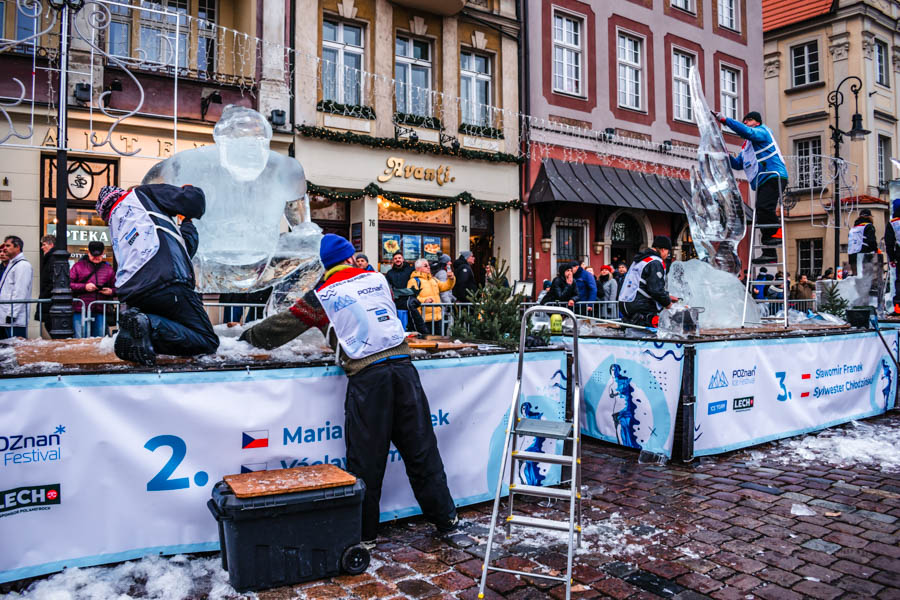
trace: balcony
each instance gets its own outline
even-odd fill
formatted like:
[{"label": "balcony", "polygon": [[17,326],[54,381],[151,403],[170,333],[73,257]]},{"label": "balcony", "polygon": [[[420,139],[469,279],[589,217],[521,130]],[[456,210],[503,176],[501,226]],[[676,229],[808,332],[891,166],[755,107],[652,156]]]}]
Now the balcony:
[{"label": "balcony", "polygon": [[451,16],[455,15],[461,11],[465,4],[465,0],[392,0],[395,4],[409,8],[433,14],[444,16]]}]

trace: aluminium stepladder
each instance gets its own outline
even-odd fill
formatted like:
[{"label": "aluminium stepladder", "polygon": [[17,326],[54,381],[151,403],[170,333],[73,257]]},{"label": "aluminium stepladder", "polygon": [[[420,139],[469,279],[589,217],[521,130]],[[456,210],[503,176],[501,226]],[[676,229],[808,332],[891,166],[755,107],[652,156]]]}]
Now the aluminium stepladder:
[{"label": "aluminium stepladder", "polygon": [[[757,224],[756,220],[758,211],[754,208],[751,228],[751,240],[747,273],[745,280],[745,293],[741,327],[746,326],[747,312],[747,303],[750,296],[751,287],[755,285],[774,285],[776,280],[759,280],[754,273],[754,268],[777,266],[782,274],[781,282],[783,291],[782,305],[784,329],[789,327],[788,314],[788,300],[789,292],[787,280],[788,274],[786,267],[786,244],[785,240],[783,195],[784,191],[781,187],[781,180],[779,176],[779,198],[777,207],[779,215],[779,223],[768,225]],[[764,232],[772,229],[780,229],[782,233],[781,240],[781,260],[770,261],[754,260],[754,252],[758,249],[775,248],[775,246],[764,246],[761,242],[757,244],[757,231],[760,231],[760,238]],[[777,304],[773,302],[766,302],[762,304],[767,313],[770,307]],[[757,176],[771,173],[777,176],[776,172],[768,171],[757,174]],[[766,320],[767,315],[763,315],[762,320]]]},{"label": "aluminium stepladder", "polygon": [[[526,310],[523,315],[520,333],[517,376],[509,412],[500,470],[495,495],[478,597],[483,599],[488,572],[501,572],[565,582],[565,600],[571,597],[573,558],[575,546],[580,546],[582,537],[580,423],[581,388],[578,361],[578,323],[576,315],[566,308],[536,306]],[[536,312],[559,314],[573,321],[572,421],[557,422],[524,418],[520,415],[526,331],[529,317]],[[512,526],[554,530],[568,533],[567,566],[565,576],[520,571],[491,566],[491,554],[503,490],[503,480],[508,474],[509,481],[508,511],[505,519],[506,537],[510,539]],[[571,477],[567,488],[559,488],[523,485],[516,482],[518,469],[509,467],[524,461],[557,464],[571,468]],[[569,502],[568,520],[560,521],[514,514],[514,498],[518,495],[551,498]],[[571,454],[548,454],[516,450],[519,436],[542,437],[570,442]]]}]

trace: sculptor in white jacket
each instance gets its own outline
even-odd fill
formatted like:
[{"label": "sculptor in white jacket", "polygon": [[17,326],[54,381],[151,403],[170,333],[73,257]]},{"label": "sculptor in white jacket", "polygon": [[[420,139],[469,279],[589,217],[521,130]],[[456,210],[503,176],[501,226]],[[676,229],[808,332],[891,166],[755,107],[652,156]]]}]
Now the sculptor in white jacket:
[{"label": "sculptor in white jacket", "polygon": [[[10,260],[0,280],[0,301],[19,300],[32,298],[33,267],[25,258],[25,254],[21,252]],[[0,327],[26,327],[28,319],[28,306],[24,304],[11,304],[5,303],[0,305]]]}]

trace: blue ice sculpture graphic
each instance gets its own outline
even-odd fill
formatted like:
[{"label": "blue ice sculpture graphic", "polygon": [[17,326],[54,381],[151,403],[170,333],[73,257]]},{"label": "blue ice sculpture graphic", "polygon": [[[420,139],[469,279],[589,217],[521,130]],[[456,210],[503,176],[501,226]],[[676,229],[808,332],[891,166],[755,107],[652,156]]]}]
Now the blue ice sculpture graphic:
[{"label": "blue ice sculpture graphic", "polygon": [[882,393],[884,398],[884,409],[887,410],[892,388],[893,378],[892,373],[892,369],[886,358],[882,358],[881,361],[882,375],[881,379],[885,384],[882,389]]},{"label": "blue ice sculpture graphic", "polygon": [[637,406],[634,399],[634,389],[631,384],[631,378],[625,375],[621,366],[613,363],[610,368],[610,374],[614,380],[614,386],[609,395],[614,399],[614,408],[617,404],[616,399],[620,397],[624,400],[625,404],[622,410],[613,413],[612,417],[616,428],[617,442],[628,447],[641,448],[636,438],[636,428],[641,424],[636,415]]},{"label": "blue ice sculpture graphic", "polygon": [[[527,485],[534,486],[541,486],[546,478],[546,476],[540,472],[539,463],[531,461],[526,461],[521,464],[519,475],[519,479]],[[540,411],[529,402],[523,402],[521,406],[521,417],[531,419],[543,419],[543,412]],[[540,437],[534,437],[532,442],[525,450],[529,452],[533,452],[544,453],[543,446],[546,438]]]},{"label": "blue ice sculpture graphic", "polygon": [[[627,358],[610,355],[595,367],[584,388],[585,410],[586,419],[582,429],[585,434],[610,442],[659,454],[670,455],[671,449],[668,445],[673,419],[661,384],[648,365]],[[674,363],[676,368],[681,357],[674,353],[665,361]],[[664,362],[660,357],[650,356],[657,361]]]}]

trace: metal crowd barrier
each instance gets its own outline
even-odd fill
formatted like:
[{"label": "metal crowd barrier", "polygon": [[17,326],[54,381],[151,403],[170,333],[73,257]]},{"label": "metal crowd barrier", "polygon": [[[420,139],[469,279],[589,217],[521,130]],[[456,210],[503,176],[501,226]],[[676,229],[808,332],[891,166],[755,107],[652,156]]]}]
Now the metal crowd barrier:
[{"label": "metal crowd barrier", "polygon": [[[773,318],[783,309],[784,301],[782,298],[768,298],[766,299],[754,299],[760,311],[760,316],[764,318]],[[817,312],[816,299],[789,299],[787,305],[789,310],[795,310],[805,314],[810,310]]]},{"label": "metal crowd barrier", "polygon": [[[1,305],[12,305],[25,304],[26,325],[22,326],[7,326],[3,323],[0,323],[0,328],[6,329],[10,327],[25,327],[26,331],[26,338],[29,337],[30,324],[34,321],[42,324],[45,307],[49,311],[49,306],[52,301],[51,299],[19,299],[15,300],[6,300],[0,301]],[[81,298],[73,298],[73,302],[81,304],[80,314],[85,315],[85,304]],[[37,317],[34,317],[31,312],[31,304],[37,305]],[[36,337],[41,337],[41,329],[37,328],[36,333]],[[10,313],[15,312],[15,308],[12,308]],[[80,312],[77,309],[73,312]]]}]

